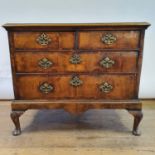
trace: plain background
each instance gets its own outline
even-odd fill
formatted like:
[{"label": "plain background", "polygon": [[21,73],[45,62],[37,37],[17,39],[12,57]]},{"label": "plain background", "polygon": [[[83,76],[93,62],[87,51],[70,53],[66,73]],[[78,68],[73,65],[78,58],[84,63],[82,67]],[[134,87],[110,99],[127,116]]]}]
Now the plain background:
[{"label": "plain background", "polygon": [[[0,0],[0,25],[3,25],[5,23],[75,23],[106,22],[139,22],[146,21],[152,24],[146,31],[145,38],[144,54],[141,80],[140,85],[140,89],[139,98],[155,98],[155,27],[154,29],[155,21],[155,0],[25,0]],[[12,84],[10,63],[9,50],[7,36],[7,32],[0,26],[0,99],[14,99]]]}]

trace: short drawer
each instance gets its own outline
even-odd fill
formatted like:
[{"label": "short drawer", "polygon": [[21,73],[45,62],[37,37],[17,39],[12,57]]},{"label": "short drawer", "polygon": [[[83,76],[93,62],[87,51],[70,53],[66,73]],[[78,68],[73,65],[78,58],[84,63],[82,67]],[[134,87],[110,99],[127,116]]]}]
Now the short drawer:
[{"label": "short drawer", "polygon": [[136,76],[132,75],[96,75],[98,76],[92,75],[74,75],[52,76],[40,76],[34,75],[32,76],[26,75],[24,76],[18,76],[16,80],[17,80],[17,84],[16,87],[18,92],[15,94],[17,94],[16,99],[57,99],[55,98],[64,99],[68,98],[85,99],[134,99],[135,97]]},{"label": "short drawer", "polygon": [[51,73],[56,73],[75,72],[108,72],[106,73],[114,72],[119,73],[117,72],[130,73],[135,73],[137,69],[137,52],[106,52],[97,51],[95,52],[83,52],[75,53],[70,51],[66,51],[66,52],[18,52],[15,53],[15,60],[16,72],[20,72],[27,73],[35,72],[42,73],[42,72],[46,73],[50,72]]},{"label": "short drawer", "polygon": [[15,32],[14,35],[14,47],[17,49],[51,49],[49,50],[56,49],[73,49],[74,47],[74,32]]},{"label": "short drawer", "polygon": [[88,32],[79,32],[78,37],[79,46],[77,47],[80,49],[136,49],[139,47],[139,43],[140,33],[139,31],[88,31],[90,32],[86,31]]}]

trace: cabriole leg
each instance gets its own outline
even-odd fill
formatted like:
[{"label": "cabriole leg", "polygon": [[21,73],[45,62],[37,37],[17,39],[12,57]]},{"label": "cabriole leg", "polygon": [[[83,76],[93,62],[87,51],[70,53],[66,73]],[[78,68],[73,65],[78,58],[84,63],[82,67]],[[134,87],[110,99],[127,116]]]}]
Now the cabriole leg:
[{"label": "cabriole leg", "polygon": [[140,136],[141,134],[139,130],[138,129],[140,123],[143,117],[143,114],[141,110],[128,110],[128,111],[132,116],[133,114],[134,119],[133,130],[132,129],[132,134],[136,136]]},{"label": "cabriole leg", "polygon": [[15,136],[22,134],[21,133],[20,123],[19,118],[25,111],[12,111],[10,115],[13,122],[15,126],[15,128],[13,132],[11,133]]}]

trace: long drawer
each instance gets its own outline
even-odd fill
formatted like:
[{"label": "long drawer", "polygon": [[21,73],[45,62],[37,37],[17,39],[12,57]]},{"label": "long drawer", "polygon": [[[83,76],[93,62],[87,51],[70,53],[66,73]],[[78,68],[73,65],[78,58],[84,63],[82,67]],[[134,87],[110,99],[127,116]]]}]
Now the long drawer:
[{"label": "long drawer", "polygon": [[139,46],[140,36],[140,32],[138,31],[88,31],[84,32],[79,32],[78,37],[78,44],[79,44],[78,48],[83,49],[137,49]]},{"label": "long drawer", "polygon": [[84,99],[133,99],[135,94],[135,90],[136,76],[134,75],[80,75],[70,75],[54,76],[46,75],[48,76],[42,75],[44,76],[38,75],[23,75],[21,76],[17,76],[16,79],[16,94],[17,94],[16,98],[19,99],[58,99],[56,98],[63,99],[69,99],[74,98],[79,99],[83,98]]},{"label": "long drawer", "polygon": [[76,53],[71,51],[59,52],[20,52],[20,51],[15,53],[15,60],[16,72],[31,73],[35,72],[42,73],[55,73],[76,72],[106,72],[108,73],[113,72],[120,73],[118,72],[128,73],[132,73],[136,72],[137,68],[137,52],[125,52],[127,51],[121,52],[110,52],[106,51],[102,52],[103,51],[89,52],[82,52]]}]

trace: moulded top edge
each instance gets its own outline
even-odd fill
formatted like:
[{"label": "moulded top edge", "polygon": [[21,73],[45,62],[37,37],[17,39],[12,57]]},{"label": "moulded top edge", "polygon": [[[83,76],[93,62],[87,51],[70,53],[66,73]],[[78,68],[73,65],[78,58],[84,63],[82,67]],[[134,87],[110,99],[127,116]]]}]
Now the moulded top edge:
[{"label": "moulded top edge", "polygon": [[109,26],[114,27],[129,26],[129,27],[132,26],[134,27],[135,26],[148,28],[146,27],[150,26],[150,23],[146,22],[121,22],[117,23],[7,23],[2,26],[7,29],[7,28],[20,27],[89,27],[93,26],[100,27],[104,26],[102,27],[107,27]]}]

